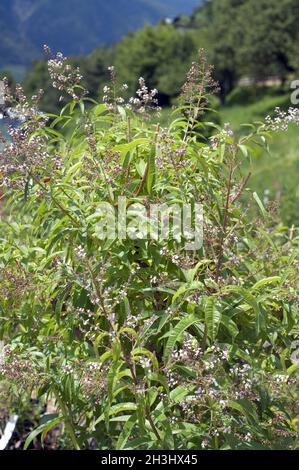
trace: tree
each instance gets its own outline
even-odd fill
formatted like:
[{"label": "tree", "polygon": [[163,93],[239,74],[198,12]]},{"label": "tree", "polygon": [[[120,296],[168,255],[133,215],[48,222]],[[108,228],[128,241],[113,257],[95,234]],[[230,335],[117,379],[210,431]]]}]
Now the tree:
[{"label": "tree", "polygon": [[116,48],[116,56],[115,63],[119,76],[120,80],[128,84],[130,93],[134,93],[138,84],[138,77],[143,76],[151,88],[157,88],[159,91],[160,99],[162,104],[168,104],[173,97],[179,94],[182,85],[186,74],[196,50],[195,42],[192,34],[179,32],[171,25],[160,24],[155,27],[146,26],[136,33],[126,36]]},{"label": "tree", "polygon": [[244,0],[214,0],[207,2],[197,10],[190,20],[190,27],[194,28],[198,37],[198,41],[203,41],[209,55],[210,60],[215,66],[216,76],[220,83],[222,100],[231,91],[240,77],[246,75],[258,80],[274,75],[278,76],[284,81],[289,73],[299,68],[299,62],[297,58],[298,33],[299,5],[296,0]]},{"label": "tree", "polygon": [[[299,7],[297,0],[281,0],[277,1],[257,0],[248,0],[242,4],[239,10],[238,19],[243,35],[242,39],[236,46],[238,61],[243,72],[248,74],[258,79],[276,75],[284,81],[288,73],[293,72],[296,65],[296,51],[294,46],[298,44],[298,40],[299,36],[298,31]],[[249,19],[253,18],[253,24]]]},{"label": "tree", "polygon": [[245,0],[215,0],[211,2],[207,2],[198,10],[191,20],[193,27],[197,29],[198,33],[198,41],[203,42],[202,46],[207,48],[207,50],[210,62],[214,64],[215,68],[215,76],[221,87],[221,98],[223,102],[226,95],[232,91],[240,75],[237,56],[237,48],[241,38],[242,32],[238,20],[238,10]]}]

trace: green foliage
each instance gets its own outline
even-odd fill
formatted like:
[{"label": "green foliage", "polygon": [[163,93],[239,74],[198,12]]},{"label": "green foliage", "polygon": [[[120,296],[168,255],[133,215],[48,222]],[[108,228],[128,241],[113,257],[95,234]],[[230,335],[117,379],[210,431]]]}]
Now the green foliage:
[{"label": "green foliage", "polygon": [[141,30],[124,38],[118,45],[116,49],[116,54],[115,63],[120,79],[129,85],[130,92],[133,93],[136,89],[138,77],[142,76],[151,87],[159,89],[160,97],[160,101],[164,104],[168,104],[170,99],[178,95],[183,84],[186,75],[186,71],[190,68],[191,62],[195,55],[196,47],[193,37],[190,33],[182,34],[171,26],[161,24],[155,27],[146,26]]},{"label": "green foliage", "polygon": [[[297,0],[262,0],[215,0],[202,3],[191,17],[179,17],[171,25],[163,23],[153,26],[146,25],[141,29],[124,37],[113,47],[96,49],[90,56],[76,58],[74,62],[79,63],[88,82],[87,87],[93,97],[99,95],[99,86],[106,81],[105,66],[114,64],[118,71],[120,79],[129,85],[129,92],[134,93],[139,76],[144,77],[151,87],[160,90],[160,104],[166,105],[172,102],[179,94],[187,71],[199,47],[206,49],[210,61],[215,67],[215,77],[220,83],[220,97],[223,103],[238,84],[240,78],[247,77],[258,83],[262,80],[274,76],[278,78],[282,84],[288,79],[290,74],[298,69],[297,56],[299,7]],[[38,64],[34,66],[27,79],[25,88],[29,92],[37,90],[45,76],[45,65]],[[57,99],[50,91],[47,100],[47,111]],[[68,44],[64,44],[64,52],[69,52]],[[71,39],[65,34],[66,41]],[[51,89],[47,85],[46,92]],[[258,88],[253,86],[254,92]],[[49,43],[55,44],[54,40]]]},{"label": "green foliage", "polygon": [[[238,51],[239,61],[242,66],[242,72],[247,73],[258,78],[268,77],[273,75],[285,79],[288,73],[294,70],[295,62],[293,57],[297,55],[296,50],[298,42],[298,30],[297,25],[299,14],[299,6],[297,0],[286,0],[270,2],[263,0],[260,1],[254,0],[242,2],[239,12],[239,22],[242,29],[242,36]],[[254,29],[247,19],[254,17]]]},{"label": "green foliage", "polygon": [[[223,130],[215,124],[217,134],[204,142],[198,138],[198,129],[204,126],[205,93],[203,87],[210,78],[201,64],[189,77],[181,105],[166,129],[119,103],[118,97],[112,104],[102,104],[84,97],[69,103],[45,126],[43,115],[34,114],[12,135],[13,142],[0,157],[6,199],[1,221],[0,278],[1,337],[5,343],[0,372],[4,383],[14,398],[35,396],[45,402],[54,401],[57,413],[43,416],[40,424],[27,439],[26,446],[39,434],[44,438],[48,430],[59,423],[74,449],[87,449],[91,438],[97,449],[298,449],[298,362],[294,356],[294,344],[299,332],[298,299],[298,229],[282,225],[256,195],[248,196],[254,209],[259,204],[262,215],[241,201],[248,182],[241,174],[254,145],[264,145],[271,132],[265,123],[254,126],[239,138],[227,127]],[[101,204],[109,202],[118,214],[120,196],[126,197],[127,224],[131,221],[134,202],[147,209],[150,203],[166,203],[170,206],[201,203],[204,211],[204,244],[198,251],[185,251],[184,238],[103,238],[98,231],[102,217]]]},{"label": "green foliage", "polygon": [[[169,105],[172,99],[178,96],[185,79],[186,73],[195,55],[196,48],[192,33],[181,34],[172,26],[161,24],[155,27],[145,26],[142,30],[127,36],[114,48],[98,48],[90,56],[72,58],[72,64],[79,65],[84,77],[84,84],[89,91],[90,97],[97,98],[102,95],[103,89],[108,80],[107,69],[110,65],[115,64],[118,74],[119,80],[128,85],[128,96],[132,96],[137,88],[139,77],[143,77],[151,88],[159,88],[160,104]],[[47,65],[45,61],[40,61],[34,65],[24,82],[25,91],[29,94],[35,93],[39,88],[45,89],[45,96],[41,103],[43,110],[54,113],[59,109],[59,95],[52,87],[47,71]]]},{"label": "green foliage", "polygon": [[199,28],[199,37],[203,42],[202,47],[206,47],[210,54],[210,59],[215,66],[217,76],[222,86],[223,97],[233,89],[236,84],[237,79],[243,76],[248,76],[259,80],[271,76],[278,76],[283,82],[289,73],[297,69],[296,59],[297,55],[296,50],[298,42],[298,30],[297,26],[299,15],[299,9],[297,0],[274,0],[270,2],[266,0],[214,0],[204,4],[190,20],[189,27],[195,29]]}]

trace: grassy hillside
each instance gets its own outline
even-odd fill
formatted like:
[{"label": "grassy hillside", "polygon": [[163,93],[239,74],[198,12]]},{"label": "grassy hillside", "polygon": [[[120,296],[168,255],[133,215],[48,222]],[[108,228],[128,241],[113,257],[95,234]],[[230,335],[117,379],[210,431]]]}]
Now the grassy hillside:
[{"label": "grassy hillside", "polygon": [[[298,126],[294,125],[286,132],[273,135],[269,145],[269,154],[263,149],[257,149],[256,157],[248,165],[248,170],[252,171],[252,176],[250,180],[250,186],[264,198],[280,202],[281,208],[281,215],[286,223],[294,222],[298,223],[299,219],[298,212],[299,194],[298,185],[299,163],[299,131]],[[239,134],[244,133],[245,129],[242,124],[263,120],[269,114],[277,107],[286,108],[291,105],[288,90],[284,93],[276,88],[271,89],[262,90],[257,94],[255,98],[250,98],[242,104],[230,103],[221,109],[220,114],[222,123],[228,122],[232,124],[233,129],[238,131]]]}]

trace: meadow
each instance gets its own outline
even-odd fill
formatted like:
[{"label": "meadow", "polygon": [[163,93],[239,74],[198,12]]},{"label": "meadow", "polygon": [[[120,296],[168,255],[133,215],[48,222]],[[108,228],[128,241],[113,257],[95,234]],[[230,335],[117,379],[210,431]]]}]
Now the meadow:
[{"label": "meadow", "polygon": [[[267,199],[277,200],[280,207],[280,216],[285,223],[298,225],[299,220],[297,207],[299,202],[298,180],[299,168],[299,135],[297,125],[291,125],[288,130],[278,135],[271,136],[268,149],[257,149],[255,156],[251,161],[249,168],[252,173],[249,186]],[[220,110],[220,114],[222,123],[229,122],[234,130],[240,135],[245,132],[243,125],[245,123],[252,123],[264,120],[267,115],[273,115],[274,108],[278,107],[285,109],[292,105],[290,101],[291,89],[272,88],[260,91],[260,95],[253,99],[251,103],[248,100],[242,103],[229,103]]]}]

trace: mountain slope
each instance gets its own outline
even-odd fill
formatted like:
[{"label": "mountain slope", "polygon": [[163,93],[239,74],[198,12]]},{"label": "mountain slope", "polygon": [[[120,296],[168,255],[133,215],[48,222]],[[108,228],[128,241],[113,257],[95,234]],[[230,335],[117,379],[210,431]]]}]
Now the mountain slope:
[{"label": "mountain slope", "polygon": [[180,13],[189,13],[201,0],[86,0],[82,3],[82,0],[1,0],[0,7],[0,28],[1,32],[0,55],[0,66],[7,64],[26,64],[40,55],[42,45],[47,43],[55,50],[61,50],[66,54],[86,53],[101,44],[113,44],[129,31],[139,28],[146,22],[155,22],[164,16],[174,16]]}]

